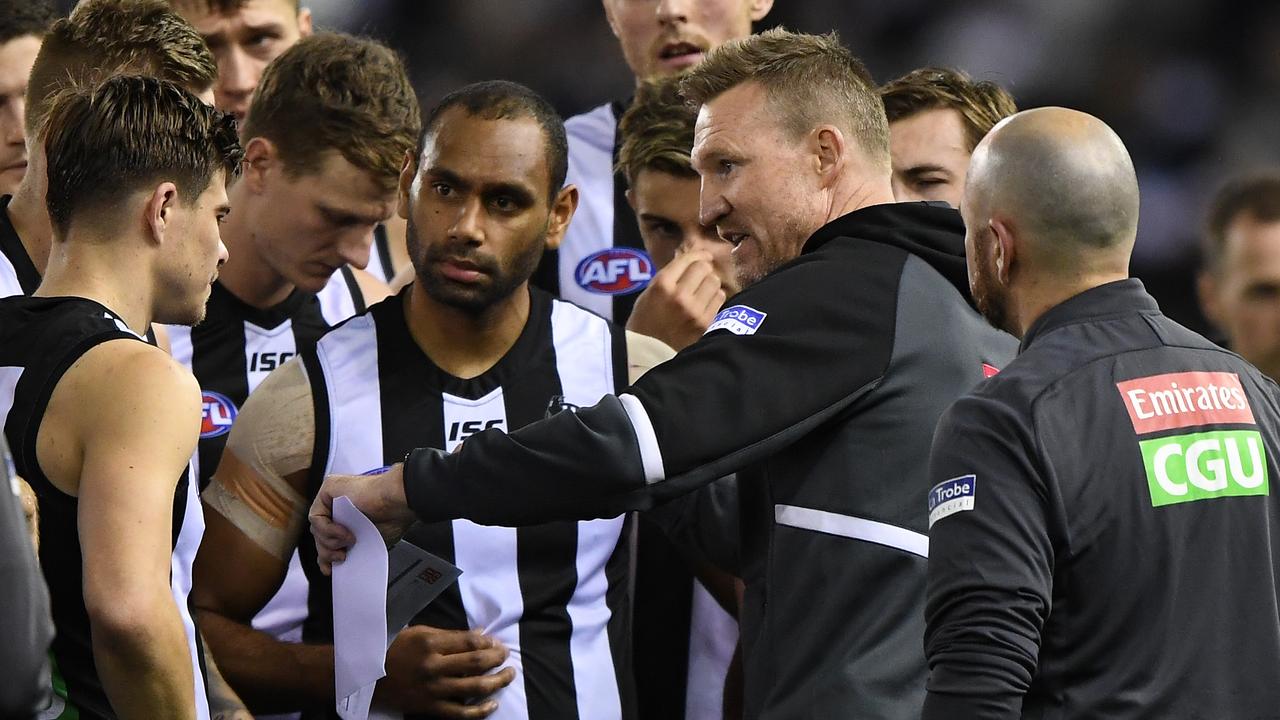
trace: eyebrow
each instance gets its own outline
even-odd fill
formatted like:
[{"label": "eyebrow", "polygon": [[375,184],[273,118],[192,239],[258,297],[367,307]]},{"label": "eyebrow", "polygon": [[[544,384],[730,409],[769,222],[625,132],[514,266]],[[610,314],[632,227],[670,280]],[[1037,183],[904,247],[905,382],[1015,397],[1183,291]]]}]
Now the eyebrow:
[{"label": "eyebrow", "polygon": [[921,164],[912,166],[901,171],[903,175],[914,177],[928,173],[937,172],[950,176],[951,172],[946,168],[940,165],[932,164]]},{"label": "eyebrow", "polygon": [[316,207],[331,221],[341,224],[371,224],[380,222],[385,219],[380,213],[365,213],[358,211],[334,207],[323,202],[319,202]]},{"label": "eyebrow", "polygon": [[[271,33],[284,34],[285,24],[277,20],[267,20],[254,24],[245,23],[242,28],[242,33]],[[211,46],[215,43],[227,43],[229,33],[225,28],[212,33],[200,33],[206,44]]]},{"label": "eyebrow", "polygon": [[643,212],[639,214],[639,219],[646,222],[658,222],[674,224],[678,224],[675,220],[666,216],[649,212]]},{"label": "eyebrow", "polygon": [[[509,195],[519,203],[532,206],[538,199],[528,188],[521,184],[506,182],[497,182],[479,186],[479,191],[486,195],[493,195],[502,194]],[[438,167],[429,167],[426,172],[427,176],[450,184],[463,191],[472,191],[476,189],[476,183],[466,180],[456,173],[446,168]]]}]

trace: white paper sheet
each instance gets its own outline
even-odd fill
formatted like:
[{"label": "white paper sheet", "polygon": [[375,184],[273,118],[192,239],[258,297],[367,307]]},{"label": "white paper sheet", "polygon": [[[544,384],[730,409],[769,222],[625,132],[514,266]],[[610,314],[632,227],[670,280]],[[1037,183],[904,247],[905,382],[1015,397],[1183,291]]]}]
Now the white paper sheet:
[{"label": "white paper sheet", "polygon": [[388,557],[382,537],[372,522],[345,497],[337,497],[333,504],[333,519],[350,530],[356,539],[345,560],[333,566],[332,579],[335,667],[335,685],[338,715],[345,720],[367,720],[376,682],[385,675],[385,659],[387,646],[386,594],[388,574]]},{"label": "white paper sheet", "polygon": [[461,572],[458,568],[406,541],[401,541],[388,553],[378,529],[345,496],[334,500],[334,520],[350,529],[356,537],[356,543],[348,552],[346,560],[332,567],[335,667],[335,686],[338,715],[345,720],[403,720],[400,712],[370,707],[377,681],[385,675],[385,655],[395,637],[417,613],[456,581]]}]

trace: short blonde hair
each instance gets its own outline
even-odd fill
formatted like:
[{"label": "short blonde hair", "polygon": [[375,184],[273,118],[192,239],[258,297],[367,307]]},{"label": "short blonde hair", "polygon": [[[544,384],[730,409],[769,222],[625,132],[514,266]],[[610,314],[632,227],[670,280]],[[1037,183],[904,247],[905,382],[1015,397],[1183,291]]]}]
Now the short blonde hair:
[{"label": "short blonde hair", "polygon": [[29,77],[25,120],[28,137],[36,137],[52,97],[71,82],[93,84],[114,75],[141,74],[172,82],[193,93],[200,93],[212,87],[217,75],[215,60],[200,35],[162,0],[87,0],[78,5],[70,17],[56,21],[46,35]]},{"label": "short blonde hair", "polygon": [[785,129],[795,138],[801,138],[819,125],[830,124],[843,129],[861,147],[867,158],[886,169],[890,166],[888,123],[875,83],[864,64],[842,45],[836,33],[817,35],[795,33],[782,28],[775,28],[758,34],[731,41],[711,51],[703,62],[688,73],[681,84],[681,93],[691,105],[700,105],[741,84],[755,82],[763,86],[773,110],[777,113]]},{"label": "short blonde hair", "polygon": [[337,151],[354,166],[373,174],[387,191],[396,186],[405,154],[414,148],[421,128],[421,110],[401,59],[395,52],[375,40],[337,33],[319,33],[299,41],[267,66],[257,88],[241,133],[246,143],[257,136],[269,139],[279,149],[286,171],[293,177],[304,176],[319,169],[325,151]]}]

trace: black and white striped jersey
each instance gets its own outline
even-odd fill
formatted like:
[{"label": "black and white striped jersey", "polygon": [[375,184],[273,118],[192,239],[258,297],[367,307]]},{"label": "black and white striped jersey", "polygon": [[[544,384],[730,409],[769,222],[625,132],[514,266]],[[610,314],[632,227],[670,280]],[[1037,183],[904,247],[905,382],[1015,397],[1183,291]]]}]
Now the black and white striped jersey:
[{"label": "black and white striped jersey", "polygon": [[396,274],[393,257],[390,248],[390,238],[386,226],[379,223],[374,229],[372,246],[368,263],[364,270],[382,282],[389,283],[393,280]]},{"label": "black and white striped jersey", "polygon": [[205,487],[215,471],[225,445],[231,425],[247,397],[270,372],[300,351],[311,347],[329,328],[364,310],[363,296],[350,269],[343,267],[317,295],[295,289],[289,297],[274,307],[262,309],[244,303],[218,282],[214,283],[203,322],[193,328],[168,326],[173,357],[192,370],[203,391],[204,412],[197,467],[201,490]]},{"label": "black and white striped jersey", "polygon": [[648,284],[656,270],[644,248],[635,216],[626,198],[626,179],[614,171],[618,149],[617,125],[628,104],[614,101],[567,120],[565,124],[568,143],[568,182],[579,189],[579,205],[559,249],[546,253],[534,279],[535,284],[552,293],[592,311],[620,325],[625,325],[637,296]]},{"label": "black and white striped jersey", "polygon": [[[331,327],[365,309],[362,294],[350,269],[343,267],[317,295],[296,289],[285,301],[269,309],[259,309],[246,304],[217,282],[213,285],[204,322],[193,328],[168,326],[173,357],[191,369],[202,389],[203,419],[198,450],[192,464],[201,489],[207,486],[220,460],[231,425],[247,397],[270,372],[302,350],[309,349]],[[306,610],[306,582],[295,552],[286,579],[272,601],[255,617],[253,626],[283,640],[298,640]]]},{"label": "black and white striped jersey", "polygon": [[[590,405],[627,384],[625,333],[595,315],[533,289],[530,318],[515,344],[493,368],[468,381],[446,374],[423,353],[408,333],[401,296],[381,303],[325,335],[312,353],[302,353],[315,404],[316,436],[311,475],[311,496],[328,473],[361,473],[390,465],[422,442],[449,451],[484,428],[519,429],[557,409]],[[517,669],[516,680],[497,695],[499,720],[604,720],[634,717],[629,660],[628,521],[621,517],[584,522],[560,522],[524,527],[494,527],[459,521],[413,526],[406,539],[462,567],[462,578],[414,620],[419,623],[450,629],[482,628],[512,650],[508,664]],[[300,551],[313,584],[304,641],[331,640],[331,587],[315,568],[315,544],[303,541]]]},{"label": "black and white striped jersey", "polygon": [[[36,441],[49,399],[65,372],[92,347],[115,339],[139,339],[118,316],[97,302],[79,298],[40,298],[22,296],[0,299],[0,419],[19,474],[27,480],[37,495],[40,514],[40,562],[49,591],[56,636],[51,648],[55,697],[53,706],[39,717],[45,718],[115,719],[94,664],[90,627],[83,595],[82,557],[78,532],[79,501],[53,485],[43,472],[36,457]],[[198,719],[209,720],[202,652],[187,598],[191,587],[191,566],[205,525],[197,494],[190,486],[190,466],[177,483],[173,507],[173,553],[171,563],[171,588],[185,629],[194,672]]]},{"label": "black and white striped jersey", "polygon": [[[579,188],[579,205],[559,249],[546,253],[534,279],[536,285],[624,326],[637,298],[658,270],[645,250],[634,213],[626,198],[627,180],[615,168],[621,141],[616,128],[629,103],[614,101],[568,119],[565,124],[569,150],[567,183]],[[721,702],[724,671],[733,649],[724,647],[721,636],[733,630],[731,619],[712,603],[690,604],[702,589],[687,568],[683,557],[658,528],[642,520],[638,535],[636,578],[636,640],[635,655],[641,707],[644,714],[679,720],[687,707],[702,707]]]},{"label": "black and white striped jersey", "polygon": [[40,283],[41,277],[8,216],[8,206],[11,199],[11,195],[4,195],[0,200],[0,297],[8,297],[18,295],[32,295]]}]

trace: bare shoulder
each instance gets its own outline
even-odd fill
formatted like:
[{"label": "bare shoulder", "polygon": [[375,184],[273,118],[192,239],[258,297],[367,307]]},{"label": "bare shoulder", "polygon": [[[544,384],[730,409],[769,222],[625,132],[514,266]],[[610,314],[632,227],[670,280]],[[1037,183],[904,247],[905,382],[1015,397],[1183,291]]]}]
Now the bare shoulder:
[{"label": "bare shoulder", "polygon": [[629,375],[629,382],[634,383],[645,373],[657,365],[668,360],[676,354],[674,350],[662,341],[652,337],[628,330],[626,330],[626,339]]},{"label": "bare shoulder", "polygon": [[52,482],[65,491],[76,495],[90,465],[103,467],[146,466],[155,463],[179,469],[194,450],[199,432],[201,409],[199,387],[189,372],[161,349],[132,339],[109,340],[90,349],[69,368],[52,393],[37,437],[38,462]]}]

